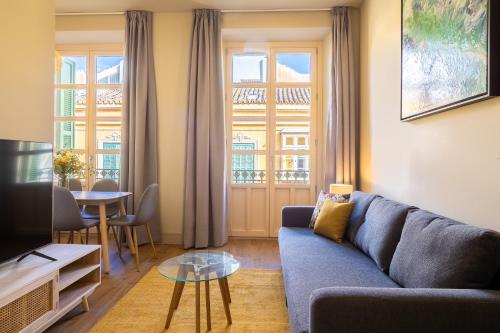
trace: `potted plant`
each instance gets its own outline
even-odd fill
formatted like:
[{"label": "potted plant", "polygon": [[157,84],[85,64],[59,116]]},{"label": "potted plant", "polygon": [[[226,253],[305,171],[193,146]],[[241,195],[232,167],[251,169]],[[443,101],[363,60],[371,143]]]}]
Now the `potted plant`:
[{"label": "potted plant", "polygon": [[71,150],[66,150],[62,149],[57,151],[56,155],[54,159],[54,173],[58,176],[59,180],[59,185],[63,187],[68,187],[68,180],[70,176],[80,176],[83,170],[84,170],[85,164],[80,160],[79,155],[75,153]]}]

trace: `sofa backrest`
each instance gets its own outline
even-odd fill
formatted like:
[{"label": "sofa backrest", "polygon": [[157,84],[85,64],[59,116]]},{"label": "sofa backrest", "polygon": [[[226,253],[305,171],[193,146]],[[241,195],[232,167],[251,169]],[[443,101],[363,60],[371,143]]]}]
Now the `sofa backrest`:
[{"label": "sofa backrest", "polygon": [[349,202],[355,204],[354,208],[351,215],[346,231],[346,238],[349,242],[354,243],[355,237],[357,233],[360,226],[364,221],[366,213],[370,205],[375,198],[380,197],[379,195],[357,191],[356,191],[351,194]]},{"label": "sofa backrest", "polygon": [[354,241],[354,245],[361,249],[364,253],[371,257],[383,272],[388,273],[391,261],[401,236],[406,217],[409,211],[417,208],[381,197],[377,197],[371,203],[366,213],[364,221],[360,226]]},{"label": "sofa backrest", "polygon": [[401,238],[394,255],[390,268],[390,277],[403,287],[416,288],[446,288],[469,289],[488,289],[494,287],[498,288],[500,264],[500,234],[494,231],[464,224],[423,210],[414,210],[408,214]]}]

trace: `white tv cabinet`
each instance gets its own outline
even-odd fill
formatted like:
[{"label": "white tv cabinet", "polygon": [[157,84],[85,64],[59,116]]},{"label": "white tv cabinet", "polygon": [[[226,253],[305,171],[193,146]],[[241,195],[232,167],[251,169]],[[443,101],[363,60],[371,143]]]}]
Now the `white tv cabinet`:
[{"label": "white tv cabinet", "polygon": [[96,245],[51,244],[36,250],[58,260],[53,262],[36,256],[30,255],[20,262],[13,260],[0,265],[0,333],[22,333],[42,332],[68,312],[80,304],[86,312],[89,308],[87,298],[101,283],[101,259],[100,246]]}]

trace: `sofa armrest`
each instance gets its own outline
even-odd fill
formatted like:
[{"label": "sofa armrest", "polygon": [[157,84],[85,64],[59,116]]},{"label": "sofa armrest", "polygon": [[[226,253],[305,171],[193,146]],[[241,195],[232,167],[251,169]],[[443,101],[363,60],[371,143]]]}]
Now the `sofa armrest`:
[{"label": "sofa armrest", "polygon": [[500,332],[500,292],[495,290],[449,289],[430,289],[336,287],[332,288],[324,288],[313,291],[310,298],[310,333],[350,332]]},{"label": "sofa armrest", "polygon": [[297,227],[308,228],[315,206],[287,206],[282,208],[282,227]]}]

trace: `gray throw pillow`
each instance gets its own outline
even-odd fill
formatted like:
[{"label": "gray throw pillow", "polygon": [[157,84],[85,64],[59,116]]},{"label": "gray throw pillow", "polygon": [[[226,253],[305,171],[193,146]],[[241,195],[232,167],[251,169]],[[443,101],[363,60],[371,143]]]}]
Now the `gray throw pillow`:
[{"label": "gray throw pillow", "polygon": [[437,288],[472,289],[491,288],[494,278],[500,267],[500,234],[493,231],[465,224],[421,210],[415,210],[409,214],[399,243],[390,267],[390,277],[403,287],[412,288]]},{"label": "gray throw pillow", "polygon": [[388,273],[393,255],[399,242],[408,211],[413,207],[380,197],[373,200],[366,213],[364,222],[360,226],[355,238],[354,244],[374,260],[381,271]]}]

